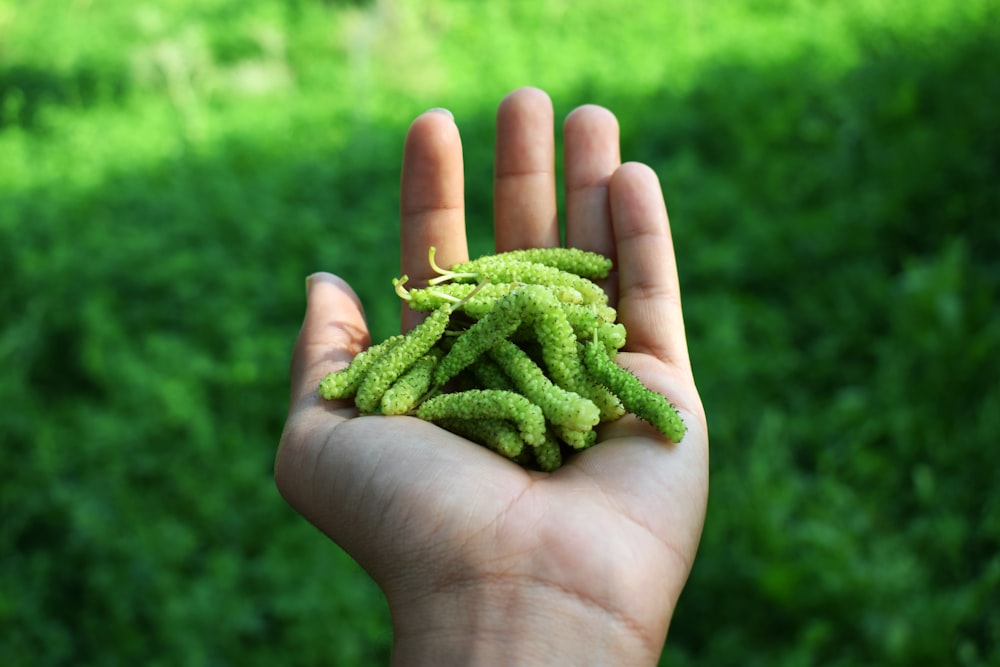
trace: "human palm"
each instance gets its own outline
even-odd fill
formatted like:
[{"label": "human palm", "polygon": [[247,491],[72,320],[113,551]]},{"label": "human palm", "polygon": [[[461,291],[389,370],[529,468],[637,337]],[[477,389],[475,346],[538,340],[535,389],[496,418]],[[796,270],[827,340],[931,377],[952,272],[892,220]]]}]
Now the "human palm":
[{"label": "human palm", "polygon": [[[598,445],[570,457],[552,474],[525,470],[491,451],[413,417],[358,416],[349,402],[325,402],[316,395],[317,382],[327,373],[341,367],[369,343],[361,306],[346,282],[328,273],[311,277],[307,313],[293,356],[291,405],[276,464],[277,485],[291,505],[353,556],[384,589],[393,615],[397,660],[441,659],[486,655],[484,647],[458,649],[463,640],[516,639],[518,648],[536,656],[561,644],[557,639],[585,632],[591,658],[602,648],[655,661],[699,542],[707,495],[708,448],[705,418],[688,361],[672,242],[659,183],[648,166],[619,163],[617,123],[607,110],[587,105],[568,116],[565,127],[566,244],[614,257],[616,269],[605,286],[629,335],[618,361],[677,405],[688,429],[682,443],[670,444],[647,425],[629,416],[600,427]],[[541,90],[521,89],[506,98],[498,111],[494,219],[497,250],[559,245],[551,103]],[[462,151],[456,127],[448,114],[430,111],[413,122],[405,145],[401,191],[402,271],[417,285],[430,277],[426,250],[435,245],[439,265],[466,260]],[[420,314],[403,308],[402,327],[411,328]]]}]

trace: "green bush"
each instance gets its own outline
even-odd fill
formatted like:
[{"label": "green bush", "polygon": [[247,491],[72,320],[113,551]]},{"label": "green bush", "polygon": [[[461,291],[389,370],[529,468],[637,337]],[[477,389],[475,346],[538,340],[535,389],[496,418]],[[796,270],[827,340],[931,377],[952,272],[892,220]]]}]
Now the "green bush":
[{"label": "green bush", "polygon": [[[1000,134],[989,101],[999,96],[997,7],[992,3],[815,2],[741,0],[717,5],[605,2],[493,3],[488,18],[460,2],[169,2],[152,9],[121,2],[0,4],[5,56],[0,72],[0,329],[0,437],[7,455],[0,477],[0,619],[2,664],[364,665],[386,663],[391,637],[388,613],[378,589],[352,561],[285,506],[272,485],[271,466],[286,407],[288,357],[302,313],[304,276],[322,268],[348,277],[361,296],[376,340],[397,327],[397,305],[384,297],[397,271],[398,160],[408,121],[427,106],[452,105],[466,144],[470,239],[475,253],[490,249],[492,115],[499,97],[516,84],[535,83],[551,91],[560,116],[582,102],[602,102],[620,116],[624,157],[652,163],[662,177],[677,244],[691,351],[712,432],[712,493],[702,550],[674,621],[662,663],[719,665],[994,664],[1000,657],[1000,494],[992,483],[1000,464],[1000,390],[991,371],[1000,352],[1000,233],[997,228]],[[593,48],[607,28],[614,48]]]}]

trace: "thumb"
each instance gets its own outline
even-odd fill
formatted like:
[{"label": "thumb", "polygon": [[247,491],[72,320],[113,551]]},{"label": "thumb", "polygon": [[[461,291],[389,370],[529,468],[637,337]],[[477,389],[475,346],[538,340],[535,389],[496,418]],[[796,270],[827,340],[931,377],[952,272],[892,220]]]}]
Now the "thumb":
[{"label": "thumb", "polygon": [[361,303],[356,294],[346,281],[330,273],[315,273],[307,278],[307,304],[305,316],[293,350],[291,365],[291,408],[308,397],[315,395],[317,386],[325,375],[347,366],[354,357],[369,345],[370,338]]}]

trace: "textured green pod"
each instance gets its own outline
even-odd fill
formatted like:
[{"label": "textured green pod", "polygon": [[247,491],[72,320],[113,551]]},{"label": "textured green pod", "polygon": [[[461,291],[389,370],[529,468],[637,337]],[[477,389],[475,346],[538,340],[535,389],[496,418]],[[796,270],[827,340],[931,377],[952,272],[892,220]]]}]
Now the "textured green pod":
[{"label": "textured green pod", "polygon": [[416,417],[430,421],[453,418],[474,419],[506,419],[516,424],[524,442],[532,446],[544,444],[546,428],[544,416],[540,408],[521,395],[514,392],[498,390],[468,390],[460,392],[440,394],[425,401],[417,408]]},{"label": "textured green pod", "polygon": [[594,280],[607,278],[612,267],[612,260],[600,254],[575,248],[565,247],[548,247],[546,248],[536,248],[522,249],[498,253],[497,257],[505,257],[547,265],[583,277]]},{"label": "textured green pod", "polygon": [[[523,466],[555,471],[569,449],[584,449],[597,443],[596,425],[619,418],[628,409],[676,441],[684,436],[684,424],[665,398],[649,390],[613,361],[625,342],[626,331],[602,289],[594,281],[606,277],[613,266],[609,259],[579,250],[558,248],[520,250],[484,257],[443,269],[434,263],[434,248],[429,254],[430,267],[439,274],[426,288],[406,290],[407,276],[392,280],[397,294],[413,309],[432,313],[423,324],[404,336],[396,336],[362,353],[343,371],[329,375],[321,382],[320,393],[327,398],[353,397],[361,414],[414,414],[494,450]],[[454,393],[441,393],[452,378],[457,379]]]},{"label": "textured green pod", "polygon": [[[499,298],[524,286],[524,283],[488,283],[482,284],[482,289],[474,296],[465,300],[455,307],[473,319],[481,319],[494,309]],[[545,286],[553,295],[560,304],[573,305],[583,307],[583,297],[579,291],[572,287],[566,286]],[[467,283],[449,283],[448,287],[459,288],[472,286]]]},{"label": "textured green pod", "polygon": [[381,400],[387,389],[422,356],[427,353],[442,336],[450,318],[451,307],[443,307],[435,311],[422,322],[404,335],[403,339],[373,363],[358,388],[354,403],[363,414],[370,414],[380,407]]},{"label": "textured green pod", "polygon": [[579,358],[576,345],[576,337],[566,316],[553,294],[541,285],[525,285],[511,295],[512,301],[516,301],[522,322],[534,330],[547,370],[554,383],[566,389],[574,390],[574,379],[577,375],[576,369],[579,365]]},{"label": "textured green pod", "polygon": [[601,422],[608,422],[616,420],[623,416],[626,410],[621,400],[610,390],[595,380],[585,371],[587,378],[579,392],[594,402],[600,411],[601,415]]},{"label": "textured green pod", "polygon": [[511,379],[504,371],[494,360],[487,356],[482,356],[470,365],[469,369],[482,389],[500,389],[510,391],[516,391],[516,387]]},{"label": "textured green pod", "polygon": [[526,248],[521,250],[510,250],[480,257],[476,259],[452,266],[451,270],[457,273],[476,273],[483,264],[498,262],[525,262],[545,266],[591,280],[597,280],[608,277],[612,264],[611,260],[603,255],[578,248]]},{"label": "textured green pod", "polygon": [[[497,300],[523,285],[523,283],[445,283],[423,288],[405,290],[401,288],[402,283],[397,280],[397,293],[406,301],[412,309],[420,311],[431,311],[451,303],[456,311],[460,311],[474,319],[479,319],[494,308]],[[578,290],[567,286],[549,287],[561,303],[583,306],[583,297]]]},{"label": "textured green pod", "polygon": [[580,339],[589,339],[598,325],[614,323],[617,318],[617,311],[610,306],[599,306],[595,304],[585,304],[561,303],[560,306]]},{"label": "textured green pod", "polygon": [[588,448],[596,444],[597,436],[597,432],[591,429],[583,431],[575,430],[553,424],[552,429],[553,433],[562,441],[574,449],[579,450]]},{"label": "textured green pod", "polygon": [[[513,335],[520,327],[523,335],[524,327],[529,327],[534,333],[546,371],[554,384],[566,390],[574,392],[594,402],[599,409],[601,421],[610,421],[625,414],[621,402],[611,393],[591,380],[583,365],[573,329],[551,290],[541,285],[527,284],[510,293],[498,301],[496,310],[478,322],[456,342],[455,348],[463,347],[461,362],[467,366],[479,355],[493,347],[497,342]],[[436,371],[435,386],[441,386],[439,374],[446,380],[449,376],[442,371],[448,361],[446,356]],[[492,327],[492,317],[504,323],[502,328]],[[452,370],[449,365],[448,372],[454,374],[466,366]],[[469,335],[481,328],[473,338]],[[463,348],[473,348],[469,352]]]},{"label": "textured green pod", "polygon": [[553,424],[580,431],[588,430],[600,422],[600,412],[593,402],[571,391],[566,390],[552,383],[541,368],[522,350],[513,342],[504,340],[499,342],[490,350],[489,354],[512,380],[519,391],[527,398],[540,407],[546,418]]},{"label": "textured green pod", "polygon": [[403,340],[403,335],[395,335],[357,354],[348,366],[340,370],[326,375],[319,384],[318,392],[326,400],[350,398],[354,397],[366,373],[373,363],[395,345]]},{"label": "textured green pod", "polygon": [[514,282],[537,285],[571,287],[581,294],[585,303],[607,304],[607,295],[600,286],[588,279],[551,266],[494,255],[484,257],[465,263],[456,265],[431,282],[449,280],[460,282],[481,282],[486,279],[492,282]]},{"label": "textured green pod", "polygon": [[623,324],[581,320],[570,321],[578,340],[590,340],[596,336],[605,346],[612,357],[625,345],[627,332]]},{"label": "textured green pod", "polygon": [[612,357],[625,345],[627,333],[625,327],[620,323],[601,323],[598,327],[596,333],[597,338],[606,348]]},{"label": "textured green pod", "polygon": [[524,442],[516,426],[509,422],[502,419],[482,419],[444,418],[437,421],[438,425],[453,433],[460,435],[489,448],[510,459],[515,459],[521,455],[524,450]]},{"label": "textured green pod", "polygon": [[538,466],[542,471],[550,472],[560,467],[562,463],[562,453],[559,443],[551,433],[546,432],[544,440],[541,444],[532,448]]},{"label": "textured green pod", "polygon": [[456,283],[447,283],[421,288],[406,290],[398,289],[402,283],[397,283],[397,293],[406,300],[412,309],[422,311],[430,311],[446,305],[452,305],[461,311],[469,308],[476,310],[484,308],[491,309],[494,302],[517,287],[517,284],[505,283],[494,284]]},{"label": "textured green pod", "polygon": [[494,308],[477,321],[465,332],[455,340],[451,348],[435,369],[432,386],[436,388],[441,387],[490,349],[498,341],[507,338],[518,328],[523,307],[520,294],[523,288],[519,288],[498,299]]},{"label": "textured green pod", "polygon": [[638,378],[611,359],[605,346],[599,340],[591,340],[584,348],[584,364],[596,380],[619,397],[627,410],[651,424],[666,437],[676,443],[682,439],[686,430],[686,426],[674,407],[664,396],[645,387]]},{"label": "textured green pod", "polygon": [[399,415],[406,414],[412,411],[430,388],[433,371],[443,353],[437,349],[433,349],[420,358],[387,389],[381,399],[381,413],[387,415]]},{"label": "textured green pod", "polygon": [[525,286],[523,321],[532,325],[546,369],[553,382],[564,389],[574,392],[592,401],[599,408],[601,421],[611,421],[620,417],[625,412],[618,398],[590,378],[583,364],[573,329],[563,309],[556,303],[538,286]]}]

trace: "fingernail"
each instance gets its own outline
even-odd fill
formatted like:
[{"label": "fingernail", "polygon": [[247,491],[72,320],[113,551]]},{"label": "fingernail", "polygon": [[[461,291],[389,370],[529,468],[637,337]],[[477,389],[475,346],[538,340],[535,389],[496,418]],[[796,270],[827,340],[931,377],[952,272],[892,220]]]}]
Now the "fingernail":
[{"label": "fingernail", "polygon": [[449,110],[445,108],[441,107],[428,108],[428,112],[439,113],[443,114],[447,116],[454,121],[454,114]]}]

